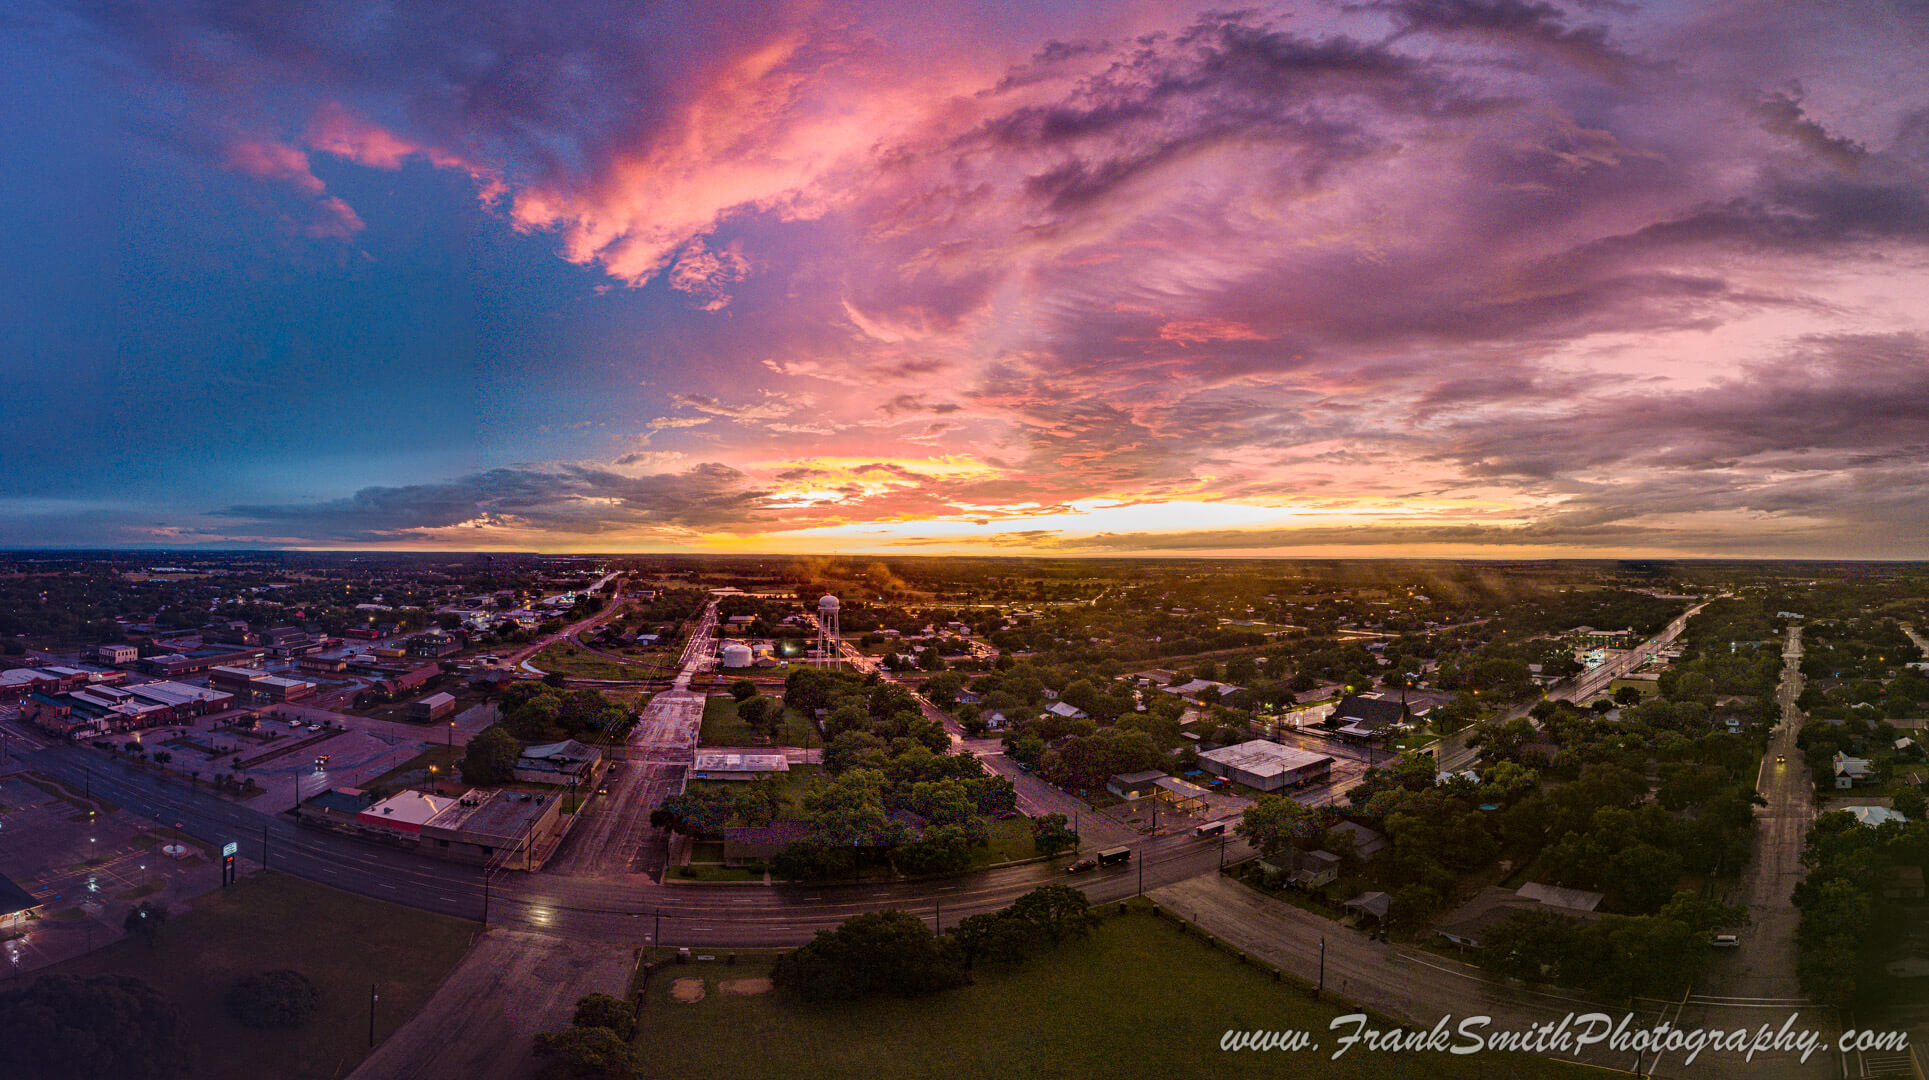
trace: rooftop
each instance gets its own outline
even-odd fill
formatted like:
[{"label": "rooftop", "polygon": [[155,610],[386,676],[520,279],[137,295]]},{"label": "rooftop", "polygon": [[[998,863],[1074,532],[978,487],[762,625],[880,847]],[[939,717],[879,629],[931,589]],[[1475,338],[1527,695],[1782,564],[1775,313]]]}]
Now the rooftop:
[{"label": "rooftop", "polygon": [[1331,762],[1332,757],[1285,746],[1266,740],[1252,740],[1247,742],[1203,752],[1198,756],[1218,764],[1262,776],[1279,774]]}]

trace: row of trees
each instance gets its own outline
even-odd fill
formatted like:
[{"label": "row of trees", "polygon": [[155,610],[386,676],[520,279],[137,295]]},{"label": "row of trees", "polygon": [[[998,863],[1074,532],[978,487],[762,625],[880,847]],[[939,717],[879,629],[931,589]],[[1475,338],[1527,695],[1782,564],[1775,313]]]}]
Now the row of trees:
[{"label": "row of trees", "polygon": [[856,915],[834,930],[818,932],[811,942],[780,957],[771,974],[774,986],[810,1001],[850,1000],[882,996],[909,997],[927,995],[970,983],[970,970],[979,963],[1014,966],[1062,942],[1088,933],[1096,919],[1084,894],[1067,885],[1047,885],[1031,891],[1000,911],[970,916],[942,936],[912,913],[894,909]]},{"label": "row of trees", "polygon": [[1802,858],[1807,874],[1793,896],[1801,917],[1797,933],[1798,972],[1804,991],[1815,1000],[1839,1006],[1894,1000],[1897,987],[1882,965],[1896,955],[1895,944],[1908,929],[1907,912],[1898,898],[1909,890],[1897,887],[1896,875],[1912,868],[1918,873],[1929,873],[1929,823],[1919,818],[1903,823],[1889,822],[1878,828],[1865,827],[1845,811],[1820,814],[1811,825]]}]

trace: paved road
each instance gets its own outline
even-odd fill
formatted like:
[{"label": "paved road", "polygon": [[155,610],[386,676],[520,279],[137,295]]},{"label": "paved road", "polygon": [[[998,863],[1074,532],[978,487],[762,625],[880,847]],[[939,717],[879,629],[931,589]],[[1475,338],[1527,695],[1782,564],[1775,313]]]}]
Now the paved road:
[{"label": "paved road", "polygon": [[[1487,1032],[1527,1030],[1531,1025],[1556,1023],[1569,1014],[1605,1013],[1616,1020],[1631,1013],[1636,1027],[1665,1020],[1690,1027],[1756,1030],[1765,1020],[1777,1027],[1796,1007],[1774,1009],[1694,1003],[1688,1005],[1603,1003],[1555,988],[1535,989],[1493,981],[1468,964],[1409,946],[1377,942],[1336,923],[1246,887],[1219,874],[1206,874],[1151,892],[1155,901],[1241,950],[1316,984],[1322,977],[1327,991],[1428,1029],[1447,1016],[1450,1029],[1471,1015],[1491,1017]],[[1569,1058],[1608,1068],[1642,1074],[1700,1080],[1744,1075],[1821,1079],[1840,1075],[1838,1059],[1832,1053],[1815,1056],[1806,1066],[1789,1056],[1763,1056],[1750,1065],[1734,1054],[1705,1054],[1691,1066],[1677,1053],[1657,1062],[1653,1056],[1606,1052],[1604,1045]],[[1834,1032],[1833,1018],[1803,1011],[1798,1023]]]},{"label": "paved road", "polygon": [[1752,924],[1738,932],[1742,947],[1717,958],[1697,994],[1725,999],[1782,1002],[1799,1000],[1800,990],[1796,969],[1796,937],[1799,915],[1792,902],[1793,890],[1805,874],[1800,858],[1814,814],[1810,774],[1796,743],[1804,718],[1795,702],[1802,691],[1800,626],[1789,630],[1784,652],[1785,669],[1777,694],[1782,716],[1766,750],[1755,787],[1768,802],[1757,810],[1752,859],[1740,901],[1748,906]]},{"label": "paved road", "polygon": [[[1605,662],[1598,667],[1549,688],[1546,697],[1562,697],[1578,703],[1601,691],[1616,678],[1640,666],[1656,653],[1670,644],[1683,632],[1689,620],[1707,605],[1706,600],[1688,609],[1653,638]],[[1468,740],[1481,725],[1471,725],[1461,731],[1441,738],[1434,745],[1438,767],[1444,771],[1458,771],[1474,767],[1479,750],[1468,745]],[[1505,710],[1483,723],[1500,723],[1527,716],[1536,702],[1525,702]]]}]

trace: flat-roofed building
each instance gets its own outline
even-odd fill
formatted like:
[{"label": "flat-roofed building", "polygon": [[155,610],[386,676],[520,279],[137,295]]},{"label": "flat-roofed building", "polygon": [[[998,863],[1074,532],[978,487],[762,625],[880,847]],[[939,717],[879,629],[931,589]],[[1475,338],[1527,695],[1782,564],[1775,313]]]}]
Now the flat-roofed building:
[{"label": "flat-roofed building", "polygon": [[762,774],[787,772],[790,764],[783,753],[748,753],[736,751],[700,751],[696,753],[691,775],[692,779],[748,780]]},{"label": "flat-roofed building", "polygon": [[223,711],[233,706],[235,696],[224,691],[169,681],[157,681],[126,686],[125,693],[148,702],[169,706],[174,709],[176,720]]},{"label": "flat-roofed building", "polygon": [[512,775],[517,782],[564,785],[584,782],[593,778],[602,756],[599,749],[571,739],[555,743],[535,745],[525,748],[518,759]]},{"label": "flat-roofed building", "polygon": [[426,822],[419,831],[421,853],[449,860],[537,871],[553,853],[564,832],[568,820],[562,815],[563,797],[554,793],[500,789],[469,792]]},{"label": "flat-roofed building", "polygon": [[0,875],[0,931],[8,931],[32,918],[43,905],[31,893],[4,875]]},{"label": "flat-roofed building", "polygon": [[358,823],[410,834],[419,834],[424,826],[438,814],[457,803],[456,799],[413,790],[406,790],[366,807],[357,816]]},{"label": "flat-roofed building", "polygon": [[452,695],[445,692],[439,692],[425,697],[410,704],[410,719],[421,722],[432,722],[442,720],[454,714],[458,700]]},{"label": "flat-roofed building", "polygon": [[1251,741],[1202,752],[1198,755],[1201,768],[1235,782],[1263,791],[1274,791],[1326,779],[1330,774],[1333,757],[1285,746],[1266,740]]}]

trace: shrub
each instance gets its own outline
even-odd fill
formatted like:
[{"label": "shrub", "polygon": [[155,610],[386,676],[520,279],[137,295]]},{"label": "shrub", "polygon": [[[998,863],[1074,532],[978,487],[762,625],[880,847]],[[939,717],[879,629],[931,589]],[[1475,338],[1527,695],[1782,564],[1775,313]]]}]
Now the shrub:
[{"label": "shrub", "polygon": [[286,1029],[298,1028],[310,1020],[319,1007],[321,996],[319,988],[302,973],[287,968],[247,976],[236,982],[225,996],[225,1008],[233,1018],[248,1027]]}]

